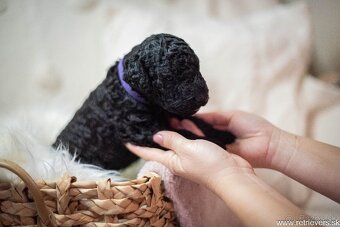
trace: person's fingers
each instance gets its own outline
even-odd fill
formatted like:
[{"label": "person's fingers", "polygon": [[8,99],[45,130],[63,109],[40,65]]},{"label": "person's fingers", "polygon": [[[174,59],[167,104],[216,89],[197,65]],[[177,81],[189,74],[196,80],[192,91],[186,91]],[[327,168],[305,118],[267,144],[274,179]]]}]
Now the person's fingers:
[{"label": "person's fingers", "polygon": [[210,124],[214,126],[221,126],[225,127],[228,125],[233,113],[234,112],[228,112],[221,114],[223,113],[217,113],[211,112],[213,113],[201,113],[194,116],[196,116],[201,119]]},{"label": "person's fingers", "polygon": [[234,119],[236,119],[236,116],[243,116],[243,117],[247,115],[247,113],[242,111],[234,110],[235,111],[230,111],[219,113],[207,113],[197,114],[196,116],[201,119],[210,124],[215,128],[221,130],[225,130],[233,132],[237,133],[234,131],[237,130],[235,127],[233,118]]},{"label": "person's fingers", "polygon": [[155,148],[143,147],[134,145],[130,143],[126,144],[126,146],[130,151],[145,160],[157,161],[165,165],[167,165],[168,159],[169,161],[169,156],[173,155],[175,153],[172,151],[164,151],[160,149]]},{"label": "person's fingers", "polygon": [[186,130],[190,131],[198,136],[199,136],[203,137],[204,135],[204,134],[192,121],[188,120],[184,119],[186,120],[181,121],[182,128]]},{"label": "person's fingers", "polygon": [[180,119],[179,121],[177,118],[170,118],[169,120],[169,124],[172,129],[180,129],[181,125]]},{"label": "person's fingers", "polygon": [[190,131],[195,134],[199,136],[204,136],[204,134],[192,121],[185,119],[181,121],[176,118],[171,118],[169,121],[170,127],[177,130],[184,129]]},{"label": "person's fingers", "polygon": [[161,131],[157,133],[153,136],[154,143],[155,142],[164,147],[174,151],[176,152],[185,150],[189,148],[191,143],[190,144],[190,140],[187,139],[179,134],[175,132],[169,131]]}]

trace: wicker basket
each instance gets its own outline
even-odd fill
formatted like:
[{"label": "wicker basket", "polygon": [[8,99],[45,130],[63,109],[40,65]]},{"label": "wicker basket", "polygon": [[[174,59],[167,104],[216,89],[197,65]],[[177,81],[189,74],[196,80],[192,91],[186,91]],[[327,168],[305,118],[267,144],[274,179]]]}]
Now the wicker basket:
[{"label": "wicker basket", "polygon": [[32,178],[19,166],[12,162],[0,159],[0,167],[8,169],[19,176],[23,182],[18,184],[4,183],[0,183],[0,226],[76,226],[74,225],[84,226],[176,226],[175,217],[172,204],[164,194],[161,184],[161,177],[154,173],[150,173],[142,178],[125,182],[111,182],[110,179],[95,182],[93,181],[85,181],[77,182],[75,177],[65,176],[61,177],[57,182],[34,182]]}]

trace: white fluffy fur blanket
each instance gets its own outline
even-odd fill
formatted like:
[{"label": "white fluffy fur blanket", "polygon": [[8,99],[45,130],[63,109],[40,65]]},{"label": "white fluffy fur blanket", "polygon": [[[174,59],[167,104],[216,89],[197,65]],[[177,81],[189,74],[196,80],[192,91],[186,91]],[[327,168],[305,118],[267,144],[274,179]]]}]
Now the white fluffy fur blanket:
[{"label": "white fluffy fur blanket", "polygon": [[[22,167],[36,180],[41,179],[53,182],[65,174],[72,176],[76,176],[78,180],[94,180],[106,178],[110,178],[114,181],[122,180],[118,172],[114,171],[104,170],[95,166],[79,163],[74,157],[69,154],[66,148],[61,147],[56,150],[51,147],[49,141],[47,138],[54,134],[52,124],[44,121],[44,116],[38,119],[29,117],[24,120],[20,120],[20,123],[11,120],[11,125],[2,126],[0,129],[0,158],[10,160],[16,163]],[[12,181],[18,178],[6,170],[0,168],[0,181]],[[51,119],[54,125],[58,125],[52,119]]]}]

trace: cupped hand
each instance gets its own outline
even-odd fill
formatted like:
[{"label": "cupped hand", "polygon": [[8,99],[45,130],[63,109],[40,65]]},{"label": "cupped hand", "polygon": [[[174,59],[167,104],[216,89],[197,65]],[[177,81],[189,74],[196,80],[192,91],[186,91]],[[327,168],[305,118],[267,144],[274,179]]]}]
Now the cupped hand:
[{"label": "cupped hand", "polygon": [[153,140],[163,147],[170,150],[165,151],[155,148],[142,147],[129,144],[126,145],[128,149],[145,160],[153,160],[161,163],[170,169],[174,174],[191,180],[211,188],[219,177],[225,177],[229,175],[242,174],[254,174],[253,170],[249,163],[237,155],[229,153],[227,151],[212,143],[204,140],[188,140],[176,132],[166,131],[161,131],[154,135]]},{"label": "cupped hand", "polygon": [[[208,113],[195,115],[210,124],[217,129],[230,131],[232,133],[237,137],[235,142],[226,146],[229,152],[236,154],[247,160],[253,167],[257,167],[272,168],[273,157],[275,154],[280,138],[281,130],[262,118],[253,114],[240,111],[231,111],[223,113]],[[179,129],[185,129],[203,137],[203,133],[195,124],[188,120],[179,121],[174,118],[171,122],[172,127]]]}]

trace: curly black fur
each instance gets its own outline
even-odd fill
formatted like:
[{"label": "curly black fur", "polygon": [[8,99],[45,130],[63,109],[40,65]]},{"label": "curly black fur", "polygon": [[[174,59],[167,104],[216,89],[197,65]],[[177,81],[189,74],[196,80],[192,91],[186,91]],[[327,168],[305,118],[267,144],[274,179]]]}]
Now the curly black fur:
[{"label": "curly black fur", "polygon": [[[105,79],[91,94],[58,137],[53,146],[57,146],[61,143],[69,147],[70,153],[75,153],[82,162],[97,165],[109,169],[119,169],[127,166],[138,158],[125,148],[124,143],[130,142],[136,144],[146,146],[157,146],[152,140],[152,135],[159,131],[171,129],[168,122],[170,117],[187,118],[197,112],[199,108],[208,102],[208,89],[205,81],[199,71],[199,60],[195,53],[184,40],[169,34],[157,34],[149,37],[140,44],[134,47],[124,58],[124,79],[132,88],[147,100],[147,104],[140,103],[128,94],[121,85],[118,75],[117,63],[109,69]],[[215,129],[198,118],[190,117],[201,129],[206,134],[204,138],[223,146],[234,141],[235,137],[227,131],[223,133]],[[179,130],[181,134],[191,139],[197,139],[197,136],[187,131]]]}]

